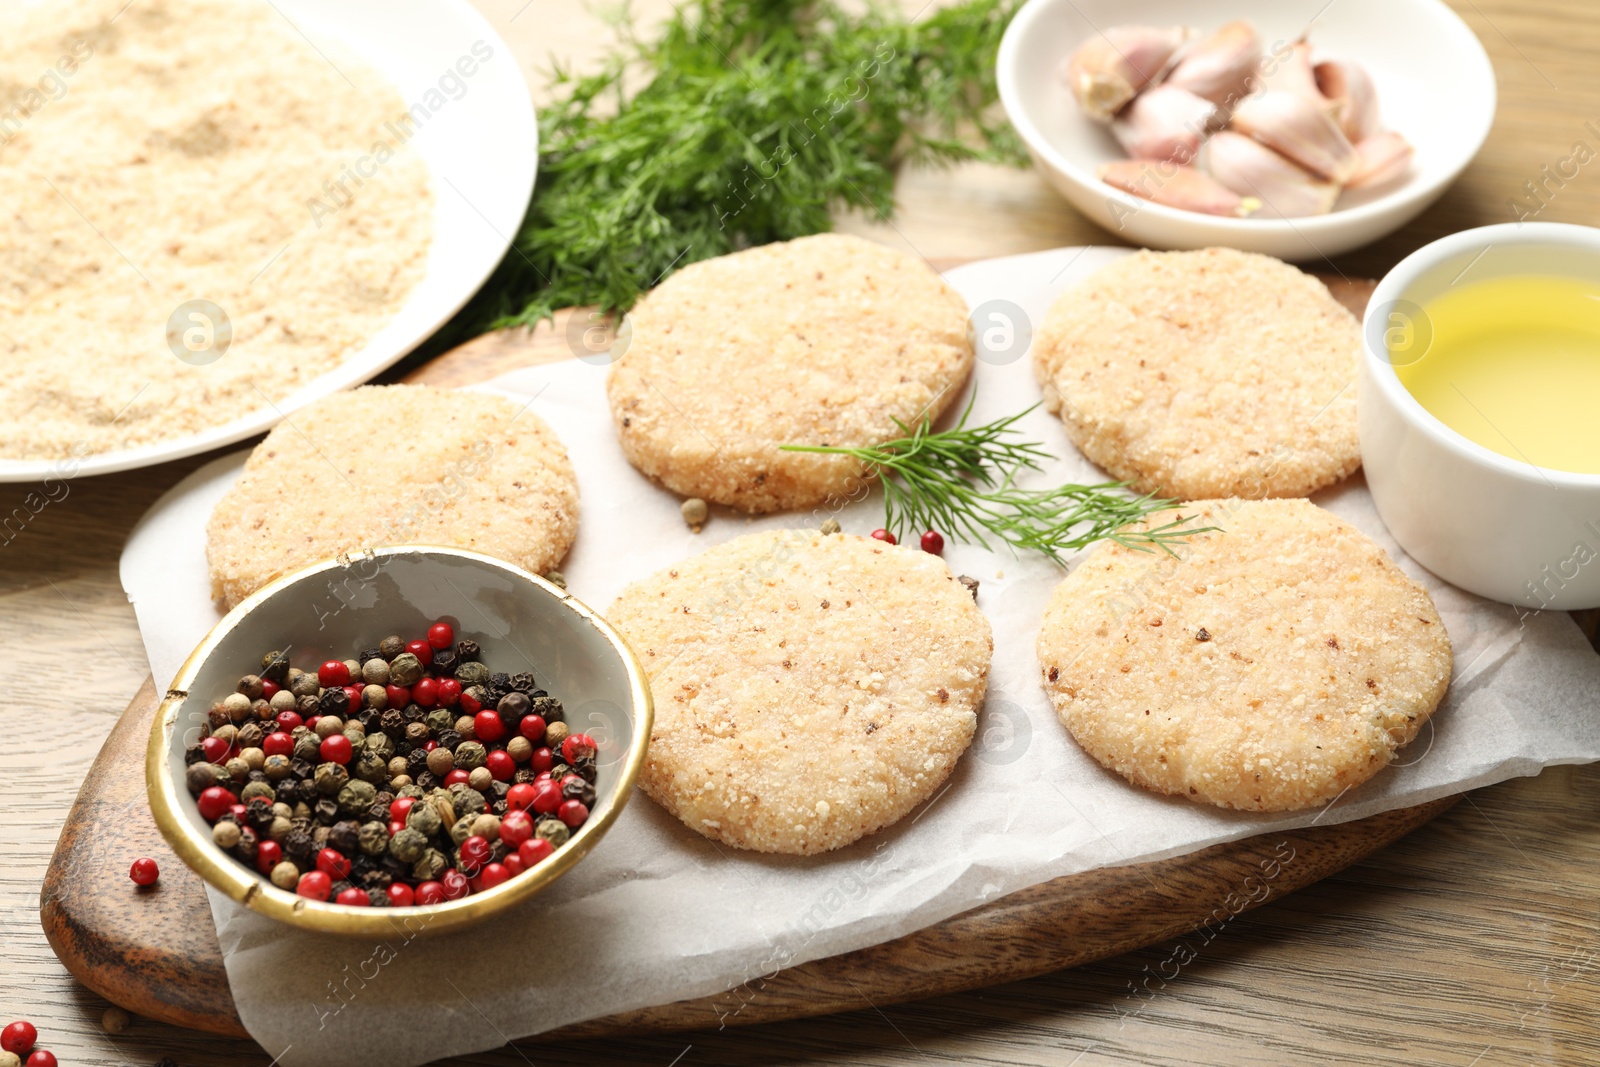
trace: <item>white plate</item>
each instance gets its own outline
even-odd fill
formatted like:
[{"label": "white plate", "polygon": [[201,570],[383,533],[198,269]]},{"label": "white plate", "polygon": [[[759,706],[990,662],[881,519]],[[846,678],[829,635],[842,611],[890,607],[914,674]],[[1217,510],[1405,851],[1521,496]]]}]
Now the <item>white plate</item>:
[{"label": "white plate", "polygon": [[[276,9],[314,43],[334,42],[386,76],[408,106],[419,101],[477,45],[493,51],[464,82],[468,91],[448,104],[447,121],[426,123],[409,143],[428,165],[434,186],[434,226],[425,275],[391,322],[341,365],[277,403],[201,433],[141,447],[95,454],[76,464],[76,475],[106,474],[165,462],[233,443],[266,431],[285,415],[325,395],[364,382],[403,357],[445,323],[476,292],[504,256],[523,219],[532,193],[538,158],[537,123],[526,83],[511,49],[467,0],[270,0]],[[68,460],[0,460],[0,482],[28,482],[60,475]]]},{"label": "white plate", "polygon": [[[1484,48],[1464,22],[1440,0],[1104,0],[1029,0],[1009,25],[998,54],[997,81],[1006,112],[1046,179],[1088,218],[1126,240],[1156,248],[1179,249],[1226,246],[1300,262],[1325,259],[1376,240],[1408,222],[1436,200],[1475,156],[1491,128],[1496,108],[1496,80]],[[1126,157],[1107,129],[1085,117],[1058,76],[1059,66],[1086,38],[1120,24],[1191,25],[1207,34],[1234,19],[1250,19],[1269,53],[1307,33],[1315,57],[1350,59],[1365,66],[1376,83],[1384,124],[1405,136],[1416,148],[1411,172],[1400,184],[1344,197],[1329,215],[1292,219],[1233,219],[1173,209],[1116,190],[1097,179],[1099,165]]]}]

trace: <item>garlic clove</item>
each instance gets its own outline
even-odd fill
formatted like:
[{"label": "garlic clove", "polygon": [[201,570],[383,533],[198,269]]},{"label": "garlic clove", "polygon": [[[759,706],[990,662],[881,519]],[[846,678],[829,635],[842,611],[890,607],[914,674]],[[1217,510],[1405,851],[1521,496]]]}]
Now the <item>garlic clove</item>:
[{"label": "garlic clove", "polygon": [[1414,154],[1414,149],[1401,135],[1391,130],[1364,139],[1355,146],[1360,162],[1359,167],[1345,187],[1353,189],[1368,189],[1383,185],[1401,177],[1408,171]]},{"label": "garlic clove", "polygon": [[1336,122],[1321,105],[1300,94],[1283,90],[1270,90],[1250,97],[1240,103],[1233,113],[1232,127],[1273,149],[1320,177],[1343,185],[1354,175],[1360,164],[1356,151]]},{"label": "garlic clove", "polygon": [[1239,133],[1224,130],[1211,138],[1205,147],[1202,163],[1205,169],[1216,181],[1236,194],[1252,196],[1260,200],[1262,207],[1256,217],[1296,218],[1325,214],[1331,211],[1341,192],[1341,185],[1320,179],[1265,145]]},{"label": "garlic clove", "polygon": [[1319,90],[1311,58],[1311,45],[1303,39],[1291,45],[1278,44],[1262,57],[1260,75],[1255,82],[1261,91],[1282,91],[1295,93],[1320,102],[1324,99]]},{"label": "garlic clove", "polygon": [[1364,68],[1355,63],[1342,61],[1325,61],[1314,65],[1315,82],[1322,95],[1334,103],[1338,121],[1347,138],[1354,144],[1381,133],[1381,127],[1376,88],[1370,76]]},{"label": "garlic clove", "polygon": [[1252,197],[1242,197],[1193,167],[1136,160],[1120,160],[1103,165],[1098,172],[1102,181],[1122,191],[1165,206],[1217,216],[1247,217],[1260,208],[1260,201]]},{"label": "garlic clove", "polygon": [[1141,93],[1114,118],[1111,131],[1124,149],[1135,159],[1191,163],[1205,138],[1221,125],[1222,116],[1214,104],[1184,89],[1162,84]]},{"label": "garlic clove", "polygon": [[1171,73],[1163,83],[1187,90],[1227,110],[1249,94],[1258,75],[1262,54],[1260,40],[1254,27],[1249,21],[1239,20],[1225,25],[1205,40],[1183,51]]},{"label": "garlic clove", "polygon": [[1159,81],[1167,71],[1180,47],[1194,36],[1197,31],[1185,26],[1156,27],[1139,25],[1116,26],[1092,37],[1077,49],[1064,65],[1062,76],[1082,109],[1093,120],[1108,124],[1117,112],[1147,86]]}]

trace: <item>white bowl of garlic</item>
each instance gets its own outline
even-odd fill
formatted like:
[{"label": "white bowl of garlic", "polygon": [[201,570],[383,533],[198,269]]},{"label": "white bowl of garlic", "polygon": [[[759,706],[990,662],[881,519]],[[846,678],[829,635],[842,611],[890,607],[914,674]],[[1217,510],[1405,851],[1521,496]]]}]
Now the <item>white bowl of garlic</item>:
[{"label": "white bowl of garlic", "polygon": [[1411,220],[1438,198],[1478,152],[1493,122],[1497,88],[1489,59],[1472,31],[1440,0],[1092,0],[1029,0],[1012,20],[1000,47],[996,77],[1007,114],[1050,184],[1088,217],[1128,241],[1166,250],[1228,246],[1296,261],[1325,259],[1371,242]]}]

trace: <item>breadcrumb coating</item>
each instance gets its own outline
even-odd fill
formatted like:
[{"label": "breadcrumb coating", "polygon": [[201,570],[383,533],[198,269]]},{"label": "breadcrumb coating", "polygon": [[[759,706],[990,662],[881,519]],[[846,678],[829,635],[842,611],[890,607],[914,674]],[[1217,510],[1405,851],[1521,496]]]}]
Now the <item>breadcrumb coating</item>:
[{"label": "breadcrumb coating", "polygon": [[1317,279],[1271,257],[1214,247],[1196,252],[1140,252],[1116,261],[1060,297],[1050,311],[1034,345],[1035,367],[1049,410],[1059,413],[1073,442],[1092,462],[1138,489],[1180,499],[1300,497],[1350,476],[1360,466],[1355,389],[1360,343],[1359,324]]},{"label": "breadcrumb coating", "polygon": [[715,841],[754,851],[809,855],[841,848],[904,817],[942,785],[971,741],[985,692],[992,647],[990,624],[939,557],[861,537],[786,530],[745,535],[628,587],[607,616],[627,638],[650,675],[657,713],[640,785],[651,797],[697,832]]},{"label": "breadcrumb coating", "polygon": [[1053,595],[1036,645],[1044,684],[1061,720],[1085,752],[1138,786],[1228,808],[1258,811],[1300,810],[1328,803],[1383,769],[1428,720],[1445,693],[1453,667],[1450,640],[1426,590],[1405,575],[1378,545],[1344,521],[1305,500],[1261,501],[1204,501],[1149,518],[1156,525],[1181,514],[1220,530],[1192,537],[1174,558],[1103,543],[1062,582]]}]

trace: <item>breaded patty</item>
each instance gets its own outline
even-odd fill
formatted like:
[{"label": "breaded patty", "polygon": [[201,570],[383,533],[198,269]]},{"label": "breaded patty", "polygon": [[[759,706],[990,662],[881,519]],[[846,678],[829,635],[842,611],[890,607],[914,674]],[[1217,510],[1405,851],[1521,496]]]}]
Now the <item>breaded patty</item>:
[{"label": "breaded patty", "polygon": [[693,830],[717,842],[763,852],[813,854],[840,848],[903,817],[940,787],[970,743],[986,688],[992,645],[989,623],[940,557],[867,538],[786,530],[745,535],[628,587],[606,616],[626,636],[650,677],[657,712],[640,786]]},{"label": "breaded patty", "polygon": [[1035,367],[1049,409],[1059,413],[1073,442],[1091,461],[1140,490],[1184,499],[1298,497],[1342,480],[1360,467],[1355,388],[1360,340],[1358,322],[1317,279],[1271,257],[1217,248],[1191,252],[1139,252],[1109,265],[1056,300],[1034,344]]},{"label": "breaded patty", "polygon": [[780,452],[783,444],[868,446],[902,436],[895,419],[912,425],[925,415],[935,418],[952,402],[972,369],[974,357],[965,301],[920,259],[856,237],[824,234],[751,249],[684,267],[643,298],[631,314],[631,341],[607,380],[610,403],[623,449],[635,467],[677,493],[758,513],[810,506],[858,492],[862,467],[846,457]]},{"label": "breaded patty", "polygon": [[1152,516],[1151,525],[1185,514],[1218,531],[1192,536],[1173,558],[1104,543],[1074,569],[1053,594],[1036,645],[1045,687],[1062,721],[1085,752],[1139,786],[1228,808],[1261,811],[1298,810],[1327,803],[1384,768],[1430,717],[1445,693],[1453,667],[1450,640],[1426,590],[1405,575],[1378,545],[1344,521],[1304,500],[1254,501],[1207,501]]},{"label": "breaded patty", "polygon": [[339,553],[395,544],[431,544],[473,549],[543,574],[563,559],[577,531],[578,509],[577,479],[559,438],[535,413],[503,396],[421,386],[369,386],[329,396],[288,417],[254,449],[242,473],[215,508],[207,527],[213,593],[230,607],[281,575]]}]

